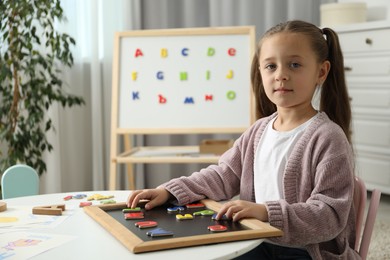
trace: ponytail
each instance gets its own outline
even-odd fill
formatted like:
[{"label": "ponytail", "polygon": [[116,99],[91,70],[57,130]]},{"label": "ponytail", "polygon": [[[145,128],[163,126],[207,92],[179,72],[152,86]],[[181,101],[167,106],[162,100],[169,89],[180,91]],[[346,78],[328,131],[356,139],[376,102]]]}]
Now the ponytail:
[{"label": "ponytail", "polygon": [[331,64],[330,70],[321,90],[320,110],[325,112],[331,120],[338,124],[343,130],[349,142],[351,143],[351,117],[352,119],[350,101],[345,80],[343,56],[337,34],[331,29],[325,27],[322,31],[326,37],[326,41],[328,48],[328,55],[327,59]]}]

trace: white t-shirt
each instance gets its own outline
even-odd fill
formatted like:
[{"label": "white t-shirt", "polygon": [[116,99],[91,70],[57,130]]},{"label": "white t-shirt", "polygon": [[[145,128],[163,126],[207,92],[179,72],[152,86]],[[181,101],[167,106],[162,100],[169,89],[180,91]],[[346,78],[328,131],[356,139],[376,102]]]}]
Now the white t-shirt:
[{"label": "white t-shirt", "polygon": [[273,129],[273,124],[277,117],[276,117],[268,123],[255,152],[254,165],[254,183],[256,203],[264,203],[265,201],[269,201],[283,199],[283,175],[287,161],[296,143],[302,135],[306,127],[310,124],[314,117],[292,130],[284,132],[280,132]]}]

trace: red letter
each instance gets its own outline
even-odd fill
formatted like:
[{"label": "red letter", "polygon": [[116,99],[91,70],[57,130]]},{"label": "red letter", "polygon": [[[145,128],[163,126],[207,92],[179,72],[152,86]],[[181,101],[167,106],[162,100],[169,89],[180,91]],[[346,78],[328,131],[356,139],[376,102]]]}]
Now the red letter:
[{"label": "red letter", "polygon": [[141,50],[142,49],[137,48],[139,49],[136,49],[135,55],[136,59],[138,56],[143,56],[143,54]]},{"label": "red letter", "polygon": [[161,104],[165,104],[167,101],[167,99],[161,95],[158,95],[159,99],[159,103]]},{"label": "red letter", "polygon": [[233,56],[235,56],[236,52],[236,49],[232,48],[229,48],[228,51],[228,55]]},{"label": "red letter", "polygon": [[205,97],[205,101],[212,101],[213,99],[213,95],[207,95],[206,93]]}]

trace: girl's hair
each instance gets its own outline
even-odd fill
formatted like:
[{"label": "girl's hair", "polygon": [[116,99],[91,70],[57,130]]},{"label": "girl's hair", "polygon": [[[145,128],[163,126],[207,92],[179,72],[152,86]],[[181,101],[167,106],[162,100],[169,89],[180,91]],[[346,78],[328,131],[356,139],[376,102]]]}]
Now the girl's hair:
[{"label": "girl's hair", "polygon": [[306,37],[310,42],[312,49],[316,55],[319,63],[321,63],[327,60],[330,62],[330,70],[326,79],[321,88],[320,110],[326,113],[330,119],[339,125],[343,130],[350,143],[351,143],[351,111],[350,102],[346,85],[344,71],[344,64],[343,57],[337,34],[332,29],[328,28],[320,29],[311,23],[295,20],[279,24],[269,30],[265,33],[260,41],[252,62],[251,73],[251,77],[252,85],[256,100],[256,117],[261,118],[270,115],[276,111],[276,106],[266,96],[259,68],[259,59],[262,43],[269,37],[277,33],[285,32],[294,33],[299,33]]}]

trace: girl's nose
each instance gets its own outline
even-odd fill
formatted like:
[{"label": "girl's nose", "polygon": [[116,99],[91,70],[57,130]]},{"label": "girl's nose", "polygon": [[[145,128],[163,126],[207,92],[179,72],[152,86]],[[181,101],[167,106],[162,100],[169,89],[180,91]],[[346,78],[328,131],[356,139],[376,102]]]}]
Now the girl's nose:
[{"label": "girl's nose", "polygon": [[289,76],[286,70],[281,68],[279,68],[276,74],[276,81],[285,81],[289,80]]}]

